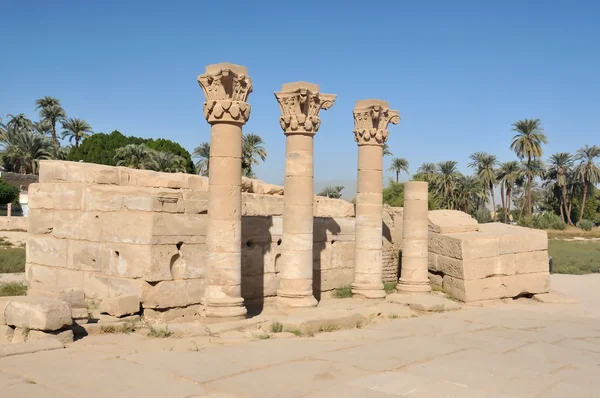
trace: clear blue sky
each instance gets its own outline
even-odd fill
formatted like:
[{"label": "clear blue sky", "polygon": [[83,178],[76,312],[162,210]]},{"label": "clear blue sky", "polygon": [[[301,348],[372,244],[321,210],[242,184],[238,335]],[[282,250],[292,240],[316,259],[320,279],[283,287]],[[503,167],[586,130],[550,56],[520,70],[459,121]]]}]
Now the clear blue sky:
[{"label": "clear blue sky", "polygon": [[282,183],[285,150],[284,136],[278,124],[279,112],[273,93],[285,82],[303,80],[320,84],[322,92],[339,95],[332,109],[321,112],[322,125],[315,139],[315,185],[338,182],[354,190],[357,147],[353,140],[352,109],[356,100],[377,97],[388,101],[403,117],[399,125],[390,127],[389,144],[394,155],[409,159],[412,173],[424,161],[457,160],[464,171],[469,153],[477,151],[493,152],[502,161],[515,158],[509,149],[512,123],[521,118],[541,118],[550,142],[545,149],[547,155],[559,151],[573,151],[585,144],[600,144],[600,3],[596,1],[459,1],[237,1],[49,1],[4,0],[1,7],[0,40],[3,56],[0,65],[0,114],[23,112],[35,119],[34,100],[47,95],[59,98],[70,116],[87,119],[97,133],[118,130],[128,135],[168,138],[179,142],[189,150],[209,139],[209,127],[202,114],[203,94],[195,79],[210,63],[231,62],[247,66],[254,85],[251,119],[243,131],[259,133],[266,141],[268,161],[256,170],[261,180]]}]

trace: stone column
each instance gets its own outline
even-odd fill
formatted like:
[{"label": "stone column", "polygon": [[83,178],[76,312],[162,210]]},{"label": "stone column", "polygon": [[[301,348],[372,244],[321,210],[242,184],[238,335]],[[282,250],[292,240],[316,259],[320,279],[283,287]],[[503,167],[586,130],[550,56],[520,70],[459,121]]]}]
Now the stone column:
[{"label": "stone column", "polygon": [[251,79],[247,75],[247,68],[232,64],[222,63],[207,66],[206,73],[198,77],[198,81],[205,94],[204,114],[211,128],[209,168],[208,214],[206,250],[205,288],[203,302],[206,316],[218,318],[244,318],[246,313],[241,292],[241,168],[242,146],[242,126],[249,120],[250,106],[246,101],[252,87]]},{"label": "stone column", "polygon": [[303,82],[283,84],[281,92],[274,93],[281,110],[280,124],[286,136],[286,161],[285,170],[281,268],[277,293],[277,305],[281,307],[307,307],[316,306],[317,302],[313,295],[313,198],[314,194],[313,167],[313,138],[320,125],[319,113],[321,109],[329,109],[335,100],[335,95],[319,93],[319,85]]},{"label": "stone column", "polygon": [[383,273],[382,266],[382,217],[383,205],[382,201],[383,179],[383,145],[387,140],[388,134],[387,127],[389,123],[397,124],[400,120],[398,111],[390,110],[387,102],[375,99],[358,101],[353,112],[355,125],[354,136],[358,146],[358,168],[355,229],[355,257],[354,280],[352,287],[353,295],[373,299],[382,298],[386,296],[382,280]]},{"label": "stone column", "polygon": [[7,217],[11,217],[12,215],[12,205],[13,204],[9,203],[7,205]]},{"label": "stone column", "polygon": [[412,181],[404,184],[403,240],[401,271],[401,276],[396,290],[400,293],[427,293],[431,291],[430,283],[428,277],[428,186],[427,182]]}]

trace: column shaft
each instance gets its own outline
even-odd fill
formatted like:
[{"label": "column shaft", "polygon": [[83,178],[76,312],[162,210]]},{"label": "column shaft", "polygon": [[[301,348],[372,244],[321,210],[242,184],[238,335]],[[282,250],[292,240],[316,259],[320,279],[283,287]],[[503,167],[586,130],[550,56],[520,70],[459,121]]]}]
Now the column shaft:
[{"label": "column shaft", "polygon": [[382,267],[382,212],[383,208],[382,201],[383,176],[382,171],[382,145],[358,145],[358,168],[355,229],[355,260],[354,281],[352,285],[352,294],[368,298],[384,298],[385,294],[382,281],[383,274]]},{"label": "column shaft", "polygon": [[279,275],[278,304],[285,307],[309,307],[318,304],[313,296],[313,200],[314,192],[313,169],[313,134],[286,134],[286,158],[284,188],[283,228],[282,237],[282,251],[281,258],[282,268]]},{"label": "column shaft", "polygon": [[423,182],[411,181],[404,184],[403,241],[401,269],[401,274],[397,288],[398,293],[427,293],[431,291],[428,276],[428,186],[427,182]]},{"label": "column shaft", "polygon": [[241,295],[241,169],[242,143],[242,127],[238,124],[216,123],[211,126],[211,143],[209,163],[208,212],[208,218],[206,242],[206,262],[204,304],[207,317],[243,318],[246,314]]}]

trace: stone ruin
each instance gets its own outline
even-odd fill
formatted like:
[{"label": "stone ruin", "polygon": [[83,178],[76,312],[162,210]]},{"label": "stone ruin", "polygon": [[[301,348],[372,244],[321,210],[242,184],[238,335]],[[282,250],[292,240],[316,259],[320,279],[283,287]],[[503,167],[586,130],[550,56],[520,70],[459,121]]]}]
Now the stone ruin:
[{"label": "stone ruin", "polygon": [[28,301],[41,297],[79,297],[76,304],[71,303],[74,319],[82,297],[97,304],[102,312],[118,317],[142,313],[146,319],[161,322],[200,315],[215,320],[239,319],[262,310],[266,303],[286,310],[315,306],[331,290],[351,283],[353,295],[367,299],[385,298],[384,282],[396,282],[398,294],[426,294],[435,285],[461,301],[485,300],[548,292],[549,281],[546,233],[499,223],[480,225],[468,215],[457,211],[428,211],[427,182],[406,182],[404,208],[390,208],[382,204],[383,174],[382,150],[388,136],[388,123],[398,124],[400,115],[381,100],[358,101],[353,113],[358,154],[356,206],[346,201],[314,196],[313,140],[321,125],[320,111],[331,108],[336,95],[322,94],[318,85],[302,82],[286,84],[275,95],[281,110],[280,122],[286,140],[286,161],[283,187],[241,177],[241,150],[242,128],[250,116],[250,106],[246,101],[253,87],[245,67],[229,64],[210,65],[198,80],[206,96],[204,114],[211,127],[210,177],[156,172],[92,164],[56,161],[40,161],[40,183],[30,185],[26,276],[29,286]]}]

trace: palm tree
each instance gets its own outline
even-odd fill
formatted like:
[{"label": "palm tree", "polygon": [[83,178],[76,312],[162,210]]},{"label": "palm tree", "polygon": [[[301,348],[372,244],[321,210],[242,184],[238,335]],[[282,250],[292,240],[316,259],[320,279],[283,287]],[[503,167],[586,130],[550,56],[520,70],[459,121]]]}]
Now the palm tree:
[{"label": "palm tree", "polygon": [[592,191],[596,183],[600,182],[600,169],[595,162],[595,158],[600,156],[600,147],[595,145],[591,146],[585,145],[576,152],[575,160],[582,161],[575,167],[575,176],[576,180],[583,184],[583,195],[579,218],[582,220],[587,198],[588,191],[591,187]]},{"label": "palm tree", "polygon": [[513,190],[517,181],[521,176],[521,169],[518,161],[508,161],[503,163],[499,166],[497,178],[500,181],[501,193],[505,217],[504,223],[507,223],[511,209],[511,199]]},{"label": "palm tree", "polygon": [[165,172],[177,173],[178,172],[184,173],[186,170],[186,160],[182,157],[169,152],[155,151],[150,151],[149,161],[148,163],[150,167],[149,168],[156,171]]},{"label": "palm tree", "polygon": [[192,157],[195,158],[199,158],[198,162],[195,165],[198,174],[206,176],[208,175],[210,154],[210,144],[207,142],[203,142],[197,147],[193,150]]},{"label": "palm tree", "polygon": [[457,181],[455,194],[456,198],[456,206],[463,211],[470,214],[470,208],[474,211],[478,209],[480,204],[485,201],[487,193],[485,188],[479,178],[475,176],[460,176]]},{"label": "palm tree", "polygon": [[65,120],[66,116],[66,112],[60,105],[60,101],[57,99],[52,97],[46,96],[46,97],[36,100],[36,109],[40,109],[40,117],[44,120],[48,121],[51,126],[51,136],[54,144],[58,144],[56,129],[56,124],[57,122]]},{"label": "palm tree", "polygon": [[6,133],[3,137],[0,143],[0,155],[4,164],[8,164],[14,172],[38,174],[38,160],[50,158],[49,150],[52,142],[47,138],[31,131],[22,129],[20,130],[11,126],[7,128]]},{"label": "palm tree", "polygon": [[267,156],[267,150],[261,145],[265,143],[260,136],[256,134],[248,133],[250,134],[244,134],[242,140],[242,167],[243,175],[250,177],[254,177],[254,173],[252,169],[253,165],[259,165],[259,160],[265,161]]},{"label": "palm tree", "polygon": [[384,143],[382,147],[382,151],[384,152],[381,154],[385,157],[386,156],[393,156],[393,154],[389,149],[389,145],[388,147],[387,143]]},{"label": "palm tree", "polygon": [[62,121],[62,128],[63,126],[62,138],[64,139],[69,136],[69,141],[70,143],[74,138],[75,142],[75,148],[78,148],[80,140],[88,137],[92,133],[92,128],[88,122],[84,120],[75,118],[70,118]]},{"label": "palm tree", "polygon": [[521,162],[521,172],[520,170],[521,178],[516,182],[524,187],[523,198],[523,204],[521,210],[521,215],[525,214],[525,209],[527,209],[525,202],[527,201],[531,203],[531,213],[533,213],[534,202],[533,192],[536,187],[535,178],[543,178],[546,170],[543,162],[539,159],[533,159],[529,162],[525,161]]},{"label": "palm tree", "polygon": [[417,173],[413,176],[416,178],[420,178],[427,182],[432,183],[436,174],[437,170],[435,163],[429,162],[425,162],[417,169]]},{"label": "palm tree", "polygon": [[546,178],[553,186],[553,191],[556,191],[559,201],[561,218],[563,222],[568,222],[569,225],[573,225],[568,209],[567,200],[567,187],[573,164],[573,159],[570,153],[564,152],[560,152],[552,155],[549,159],[549,166],[546,174]]},{"label": "palm tree", "polygon": [[342,186],[327,186],[321,190],[317,195],[320,196],[337,199],[341,198],[341,191],[345,188]]},{"label": "palm tree", "polygon": [[51,130],[52,128],[50,122],[46,120],[41,120],[41,121],[33,123],[33,131],[43,136],[51,135]]},{"label": "palm tree", "polygon": [[408,170],[409,164],[408,160],[407,160],[403,158],[393,158],[390,167],[386,170],[394,172],[396,175],[396,182],[399,182],[399,176],[401,172],[401,171],[405,171],[408,175]]},{"label": "palm tree", "polygon": [[[544,132],[539,119],[524,119],[513,124],[513,130],[517,133],[513,138],[510,148],[514,151],[521,160],[527,158],[526,167],[531,170],[526,174],[530,178],[535,174],[532,169],[532,161],[541,158],[543,154],[542,144],[547,144],[547,138]],[[522,206],[526,206],[527,214],[531,214],[533,210],[532,195],[533,179],[530,179],[528,179],[525,188],[525,200]]]},{"label": "palm tree", "polygon": [[468,165],[468,167],[475,168],[477,172],[477,176],[480,180],[483,186],[488,190],[489,190],[492,201],[492,205],[494,210],[494,215],[493,219],[496,220],[496,206],[494,188],[497,182],[497,179],[495,167],[498,163],[495,155],[493,155],[483,152],[477,152],[468,157],[472,160]]},{"label": "palm tree", "polygon": [[437,193],[441,199],[444,206],[448,209],[455,209],[456,203],[455,192],[459,178],[461,177],[461,173],[457,169],[457,161],[444,161],[437,164],[436,174],[433,181]]},{"label": "palm tree", "polygon": [[115,160],[117,160],[116,166],[123,166],[135,169],[146,169],[151,168],[152,163],[151,156],[152,150],[143,144],[128,144],[128,145],[118,148],[115,153]]},{"label": "palm tree", "polygon": [[17,130],[31,130],[33,127],[33,122],[29,119],[22,113],[16,115],[6,114],[11,119],[6,123],[6,127],[11,127]]},{"label": "palm tree", "polygon": [[48,150],[49,157],[50,159],[59,160],[66,160],[69,153],[72,147],[62,147],[56,144],[52,143]]}]

